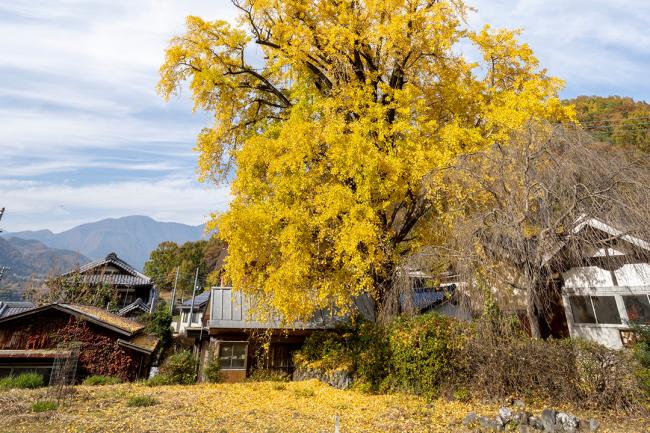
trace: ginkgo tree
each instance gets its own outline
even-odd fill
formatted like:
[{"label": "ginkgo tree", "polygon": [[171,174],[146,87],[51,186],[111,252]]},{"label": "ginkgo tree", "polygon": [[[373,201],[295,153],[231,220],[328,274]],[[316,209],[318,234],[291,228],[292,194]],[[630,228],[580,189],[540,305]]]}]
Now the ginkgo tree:
[{"label": "ginkgo tree", "polygon": [[180,91],[188,81],[196,109],[214,113],[214,122],[197,136],[201,179],[231,182],[232,199],[228,211],[215,215],[211,223],[229,246],[226,271],[235,289],[259,296],[288,321],[307,318],[317,309],[331,307],[346,309],[357,294],[370,293],[381,309],[403,257],[423,246],[422,228],[448,211],[446,196],[462,197],[463,191],[450,191],[442,184],[444,170],[462,155],[480,150],[496,142],[506,142],[510,133],[531,119],[570,120],[572,113],[561,105],[557,95],[563,82],[546,74],[528,45],[518,42],[518,31],[483,29],[474,32],[465,21],[471,9],[460,0],[234,0],[240,12],[237,24],[188,16],[186,34],[173,38],[167,50],[158,89],[166,99]]}]

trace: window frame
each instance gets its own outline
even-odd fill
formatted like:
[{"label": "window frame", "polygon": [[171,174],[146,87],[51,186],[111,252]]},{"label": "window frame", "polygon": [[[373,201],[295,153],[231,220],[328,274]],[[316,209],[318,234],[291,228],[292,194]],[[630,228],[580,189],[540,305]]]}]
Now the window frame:
[{"label": "window frame", "polygon": [[[605,294],[596,294],[572,293],[567,295],[567,299],[571,312],[572,321],[574,325],[581,326],[619,327],[625,326],[625,318],[627,315],[627,310],[624,308],[625,316],[622,316],[617,298],[622,295],[609,293]],[[605,323],[599,320],[596,308],[593,299],[594,297],[599,298],[612,298],[616,307],[616,314],[620,322],[616,323]],[[589,307],[592,315],[593,315],[595,322],[580,322],[576,321],[576,316],[574,307],[572,303],[572,298],[587,298],[588,300],[587,307]]]},{"label": "window frame", "polygon": [[[219,344],[217,356],[218,357],[220,369],[223,371],[247,371],[248,351],[249,341],[220,341]],[[244,365],[241,367],[233,367],[233,362],[234,358],[232,354],[234,350],[235,345],[244,345]],[[222,366],[222,358],[221,351],[224,346],[231,346],[232,349],[230,357],[230,366],[226,367]]]},{"label": "window frame", "polygon": [[[635,297],[645,297],[649,305],[650,303],[650,294],[646,293],[642,293],[640,294],[624,294],[620,295],[625,311],[628,323],[633,323],[633,322],[630,317],[629,312],[628,306],[626,303],[625,298]],[[650,324],[650,319],[647,323],[645,324]]]}]

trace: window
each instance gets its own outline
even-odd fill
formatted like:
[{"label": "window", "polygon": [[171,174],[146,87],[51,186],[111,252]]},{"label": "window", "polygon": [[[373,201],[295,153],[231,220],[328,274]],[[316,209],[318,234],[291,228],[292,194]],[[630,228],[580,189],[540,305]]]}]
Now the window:
[{"label": "window", "polygon": [[596,315],[596,318],[599,324],[621,324],[621,320],[615,298],[614,296],[592,296],[591,299],[593,303]]},{"label": "window", "polygon": [[650,324],[650,301],[648,295],[627,295],[622,297],[630,322],[644,324]]},{"label": "window", "polygon": [[246,361],[247,343],[243,342],[221,342],[219,346],[219,360],[221,369],[228,370],[240,370],[246,368]]},{"label": "window", "polygon": [[596,323],[595,315],[589,298],[588,296],[572,296],[569,298],[574,321],[576,323]]},{"label": "window", "polygon": [[621,320],[615,298],[614,296],[571,296],[569,299],[574,320],[575,323],[582,324],[621,324]]}]

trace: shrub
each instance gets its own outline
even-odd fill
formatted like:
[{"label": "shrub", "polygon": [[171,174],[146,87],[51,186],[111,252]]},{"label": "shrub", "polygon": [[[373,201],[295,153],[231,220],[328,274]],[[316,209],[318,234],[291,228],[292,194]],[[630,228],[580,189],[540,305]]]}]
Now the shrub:
[{"label": "shrub", "polygon": [[634,373],[638,368],[632,354],[628,351],[614,351],[593,342],[581,341],[575,341],[576,369],[576,379],[578,391],[583,404],[594,408],[617,408],[624,409],[635,408],[639,402],[640,396],[640,390]]},{"label": "shrub", "polygon": [[4,390],[6,389],[10,389],[14,387],[14,378],[12,376],[0,378],[0,389]]},{"label": "shrub", "polygon": [[133,396],[129,398],[127,402],[127,406],[132,407],[147,407],[152,406],[158,404],[158,400],[153,397],[149,395],[142,395],[138,396]]},{"label": "shrub", "polygon": [[112,385],[121,383],[123,381],[119,377],[109,376],[97,375],[93,375],[86,378],[82,383],[84,385],[95,386]]},{"label": "shrub", "polygon": [[172,334],[171,330],[172,316],[169,310],[169,308],[165,301],[162,299],[158,301],[156,309],[153,313],[143,315],[141,320],[144,322],[146,332],[158,336],[160,339],[160,345],[162,349],[169,347],[172,341]]},{"label": "shrub", "polygon": [[392,388],[424,395],[431,397],[437,394],[441,384],[452,374],[453,351],[456,347],[458,336],[454,329],[452,319],[435,314],[427,314],[408,318],[399,318],[391,324],[388,330],[388,339],[390,351],[390,384]]},{"label": "shrub", "polygon": [[650,326],[646,325],[637,325],[634,330],[637,332],[638,340],[634,348],[634,355],[639,364],[639,367],[637,373],[637,377],[641,388],[645,393],[647,398],[650,398]]},{"label": "shrub", "polygon": [[187,350],[181,350],[169,356],[160,367],[160,375],[165,377],[168,384],[181,384],[186,385],[196,383],[196,377],[197,363],[192,353]]},{"label": "shrub", "polygon": [[45,401],[38,401],[32,404],[31,408],[33,412],[37,413],[55,410],[58,408],[58,404],[54,401],[47,401],[43,400]]},{"label": "shrub", "polygon": [[268,369],[255,369],[247,379],[247,381],[262,382],[287,382],[291,380],[291,376],[286,372],[278,370]]},{"label": "shrub", "polygon": [[353,365],[352,352],[350,348],[350,341],[354,335],[354,331],[349,329],[342,328],[334,331],[320,331],[312,333],[306,340],[301,350],[294,355],[294,364],[298,367],[323,371],[344,370],[352,371]]},{"label": "shrub", "polygon": [[213,356],[209,360],[204,367],[203,374],[206,381],[210,383],[218,383],[222,381],[222,375],[221,373],[219,359]]},{"label": "shrub", "polygon": [[387,379],[389,372],[389,368],[391,355],[388,337],[385,329],[372,323],[361,323],[357,330],[352,352],[354,371],[354,376],[356,387],[363,392],[375,393],[383,391],[388,386]]},{"label": "shrub", "polygon": [[628,351],[614,351],[595,343],[576,340],[544,340],[530,338],[515,321],[497,311],[490,311],[465,329],[463,347],[455,353],[454,365],[455,373],[452,377],[461,379],[454,386],[465,387],[476,396],[492,399],[502,399],[512,395],[542,399],[560,404],[569,402],[586,408],[636,410],[639,400],[639,388],[634,381],[635,363]]},{"label": "shrub", "polygon": [[44,386],[43,376],[39,374],[35,373],[23,373],[13,378],[13,384],[12,388],[27,389],[32,389],[42,387]]},{"label": "shrub", "polygon": [[148,379],[144,384],[147,386],[155,387],[156,386],[160,386],[171,385],[172,383],[168,377],[162,374],[158,374]]}]

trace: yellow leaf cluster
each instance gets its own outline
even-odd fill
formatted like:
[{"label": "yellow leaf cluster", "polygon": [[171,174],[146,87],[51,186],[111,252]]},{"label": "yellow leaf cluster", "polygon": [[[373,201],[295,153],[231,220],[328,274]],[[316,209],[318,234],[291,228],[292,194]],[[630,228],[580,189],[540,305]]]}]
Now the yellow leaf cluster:
[{"label": "yellow leaf cluster", "polygon": [[[239,27],[189,16],[186,33],[172,40],[161,70],[160,92],[168,98],[188,79],[196,107],[214,113],[214,124],[201,133],[198,140],[199,166],[203,178],[232,180],[232,202],[228,211],[211,221],[229,246],[227,272],[235,288],[260,295],[288,321],[306,318],[321,308],[347,309],[355,295],[369,291],[380,303],[401,257],[423,244],[422,227],[446,212],[445,201],[451,196],[460,200],[466,192],[446,189],[441,172],[460,156],[508,139],[510,133],[531,119],[571,120],[572,110],[562,107],[556,94],[563,84],[541,69],[529,46],[517,42],[517,31],[484,29],[475,33],[464,25],[468,8],[459,0],[433,2],[422,0],[354,1],[242,0]],[[247,45],[257,44],[264,54],[263,66],[247,63]],[[459,47],[471,45],[482,54],[479,62],[466,59]]]}]

